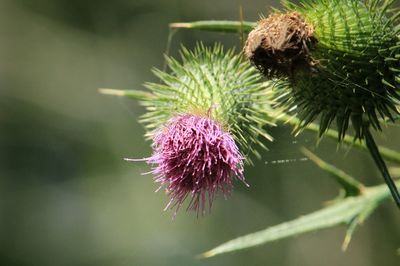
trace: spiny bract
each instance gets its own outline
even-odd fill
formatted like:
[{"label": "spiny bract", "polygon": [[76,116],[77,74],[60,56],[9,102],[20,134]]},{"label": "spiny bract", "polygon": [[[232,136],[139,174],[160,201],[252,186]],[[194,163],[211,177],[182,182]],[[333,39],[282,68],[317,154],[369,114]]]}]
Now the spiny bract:
[{"label": "spiny bract", "polygon": [[314,31],[313,35],[316,40],[316,44],[309,52],[314,64],[309,67],[297,67],[289,78],[291,85],[289,91],[278,91],[284,105],[292,109],[296,107],[301,122],[299,129],[319,117],[320,121],[320,134],[324,133],[334,120],[336,121],[340,139],[344,137],[351,121],[355,131],[355,138],[363,138],[365,131],[369,125],[380,131],[380,118],[393,120],[398,113],[396,106],[400,98],[399,94],[400,84],[400,45],[398,21],[400,14],[392,11],[393,0],[383,1],[374,0],[370,1],[348,0],[303,0],[299,6],[287,1],[283,2],[289,12],[297,12]]},{"label": "spiny bract", "polygon": [[273,139],[266,131],[265,125],[273,125],[273,119],[276,115],[271,107],[272,90],[270,82],[263,82],[263,77],[243,60],[241,55],[235,54],[233,50],[224,51],[221,45],[217,44],[212,48],[208,48],[199,43],[193,52],[185,48],[181,50],[182,63],[170,57],[166,57],[167,64],[171,71],[170,74],[155,68],[154,73],[162,83],[146,83],[145,85],[151,92],[151,96],[143,99],[142,104],[147,107],[147,112],[141,117],[141,122],[145,123],[148,137],[153,138],[154,130],[159,128],[167,122],[170,118],[179,114],[193,114],[206,115],[221,124],[227,132],[233,134],[242,154],[248,159],[246,155],[250,152],[259,155],[254,146],[264,146],[259,137],[261,136],[269,140]]}]

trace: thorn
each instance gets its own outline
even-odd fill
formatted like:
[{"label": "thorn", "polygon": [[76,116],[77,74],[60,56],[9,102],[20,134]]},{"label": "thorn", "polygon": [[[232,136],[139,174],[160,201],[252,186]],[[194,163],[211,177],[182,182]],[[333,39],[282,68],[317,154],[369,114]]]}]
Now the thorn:
[{"label": "thorn", "polygon": [[349,244],[351,240],[351,234],[346,234],[346,235],[343,242],[341,247],[342,251],[342,252],[346,252],[348,248]]},{"label": "thorn", "polygon": [[98,91],[99,93],[107,95],[124,96],[125,94],[123,90],[112,89],[108,88],[99,88]]},{"label": "thorn", "polygon": [[207,252],[200,254],[195,257],[198,259],[203,259],[212,257],[216,254],[215,253],[211,251],[207,251]]},{"label": "thorn", "polygon": [[171,28],[191,28],[191,24],[189,23],[170,23],[169,26]]},{"label": "thorn", "polygon": [[136,159],[128,158],[124,158],[125,161],[136,162],[147,161],[149,158]]}]

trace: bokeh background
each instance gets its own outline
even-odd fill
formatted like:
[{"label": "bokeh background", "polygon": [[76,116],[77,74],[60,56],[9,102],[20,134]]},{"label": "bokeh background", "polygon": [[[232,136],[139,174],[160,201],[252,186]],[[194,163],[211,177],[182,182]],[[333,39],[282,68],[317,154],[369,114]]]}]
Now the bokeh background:
[{"label": "bokeh background", "polygon": [[[210,214],[197,218],[194,213],[182,211],[172,220],[173,211],[162,212],[167,200],[163,192],[153,193],[157,187],[149,176],[139,174],[148,170],[146,164],[124,162],[123,157],[141,158],[151,154],[150,143],[143,140],[144,130],[137,120],[144,110],[134,102],[99,94],[96,88],[142,89],[144,81],[157,81],[150,71],[152,67],[162,68],[169,31],[167,23],[203,19],[239,19],[239,6],[243,7],[245,19],[255,21],[261,13],[267,14],[271,6],[279,7],[277,1],[204,0],[200,1],[168,0],[113,0],[0,0],[0,265],[97,265],[326,265],[400,265],[400,216],[393,203],[386,202],[356,232],[348,251],[343,253],[340,248],[346,228],[341,227],[301,236],[243,251],[206,260],[195,259],[196,255],[232,238],[294,218],[317,209],[338,194],[338,187],[327,175],[310,162],[304,160],[299,148],[303,146],[314,149],[318,140],[314,134],[306,133],[295,139],[290,133],[291,129],[284,126],[270,130],[276,141],[267,144],[270,149],[255,166],[246,168],[246,177],[251,186],[247,188],[237,181],[233,196],[228,200],[218,198]],[[344,148],[338,149],[334,141],[326,139],[321,142],[315,152],[329,162],[337,165],[370,185],[382,182],[369,156],[361,152]],[[208,45],[218,40],[226,46],[240,48],[239,35],[180,30],[173,35],[170,53],[176,56],[180,43],[191,48],[199,39]],[[379,141],[395,149],[400,149],[399,128],[390,126]]]}]

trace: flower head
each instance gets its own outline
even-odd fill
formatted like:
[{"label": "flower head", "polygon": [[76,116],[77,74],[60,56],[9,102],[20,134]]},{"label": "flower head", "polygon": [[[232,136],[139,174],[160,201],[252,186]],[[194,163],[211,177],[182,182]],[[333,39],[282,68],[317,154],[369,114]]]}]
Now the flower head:
[{"label": "flower head", "polygon": [[151,172],[155,174],[155,181],[160,184],[160,188],[165,186],[166,192],[170,195],[170,200],[166,208],[179,208],[188,196],[191,198],[188,208],[198,212],[204,213],[208,206],[210,208],[216,193],[221,192],[226,196],[230,194],[232,190],[232,179],[235,177],[244,182],[243,169],[243,158],[232,136],[221,127],[217,122],[210,118],[203,116],[184,114],[172,118],[166,125],[154,135],[154,141],[153,145],[154,153],[151,157],[147,159],[148,163],[156,165]]},{"label": "flower head", "polygon": [[[240,54],[235,54],[233,50],[224,50],[221,45],[217,44],[213,47],[206,47],[199,43],[192,51],[182,48],[181,52],[182,58],[181,62],[171,57],[166,58],[167,64],[171,71],[169,73],[159,70],[153,71],[161,83],[146,83],[145,85],[150,91],[149,95],[141,98],[141,103],[146,107],[147,111],[139,120],[146,125],[146,137],[153,139],[155,133],[162,127],[177,113],[183,114],[208,113],[232,134],[241,152],[246,155],[251,154],[260,157],[257,147],[264,147],[263,139],[272,141],[272,137],[268,134],[267,126],[274,126],[274,118],[279,114],[279,110],[272,108],[273,103],[271,100],[274,95],[272,89],[271,81],[263,81],[262,75],[245,61]],[[251,161],[250,156],[246,156],[246,161]]]},{"label": "flower head", "polygon": [[144,160],[155,166],[151,172],[155,175],[155,181],[165,188],[170,197],[170,201],[166,208],[179,208],[187,197],[191,198],[188,208],[202,213],[210,207],[216,194],[221,191],[226,197],[233,189],[232,181],[235,177],[244,182],[243,167],[244,162],[251,163],[251,155],[261,158],[257,147],[265,148],[264,140],[272,141],[272,137],[268,134],[268,126],[274,126],[274,118],[280,114],[280,110],[272,107],[274,94],[272,88],[274,81],[265,81],[260,73],[246,62],[240,54],[235,54],[233,50],[225,51],[219,43],[211,47],[206,47],[200,43],[191,51],[183,47],[181,51],[182,60],[178,61],[171,57],[165,57],[169,71],[153,70],[160,83],[146,83],[149,92],[127,90],[121,94],[140,101],[147,111],[139,120],[145,124],[147,138],[153,140],[154,155]]}]

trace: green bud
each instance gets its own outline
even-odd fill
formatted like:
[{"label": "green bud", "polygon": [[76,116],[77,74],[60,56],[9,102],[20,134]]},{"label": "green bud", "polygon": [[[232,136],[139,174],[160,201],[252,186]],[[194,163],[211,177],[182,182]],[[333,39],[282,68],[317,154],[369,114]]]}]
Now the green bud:
[{"label": "green bud", "polygon": [[[317,118],[320,120],[320,134],[324,133],[330,126],[332,122],[336,120],[340,140],[344,137],[351,121],[356,134],[356,138],[363,138],[366,130],[370,125],[377,130],[381,129],[379,118],[388,118],[392,121],[398,112],[396,106],[399,100],[400,78],[400,40],[396,25],[399,13],[393,14],[388,11],[394,1],[324,0],[303,0],[300,6],[284,1],[288,13],[270,15],[275,17],[275,30],[279,33],[275,38],[268,34],[264,40],[276,38],[280,41],[271,42],[273,47],[260,54],[265,57],[255,59],[257,48],[252,48],[253,53],[248,53],[249,47],[245,47],[246,54],[256,65],[260,62],[270,62],[266,65],[260,65],[264,73],[283,74],[287,77],[291,84],[290,88],[291,92],[277,91],[281,96],[283,104],[289,109],[297,108],[297,114],[301,121],[299,130]],[[276,48],[276,43],[280,43],[280,47]],[[261,20],[255,30],[262,24]],[[247,44],[255,42],[249,40]]]},{"label": "green bud", "polygon": [[194,114],[208,116],[219,122],[225,129],[233,135],[243,155],[245,155],[250,151],[256,155],[259,155],[253,144],[265,147],[259,137],[272,140],[266,129],[267,125],[274,126],[273,117],[278,116],[277,111],[271,108],[273,93],[271,89],[272,81],[264,82],[262,75],[245,61],[240,54],[235,54],[233,50],[224,51],[223,47],[218,44],[211,49],[199,44],[192,52],[183,47],[181,51],[182,62],[166,56],[167,65],[170,70],[169,73],[154,68],[153,72],[159,79],[161,83],[146,83],[145,87],[149,89],[151,93],[138,95],[142,105],[146,107],[147,111],[140,119],[145,125],[147,131],[146,136],[152,138],[155,131],[164,125],[173,117],[179,114]]}]

